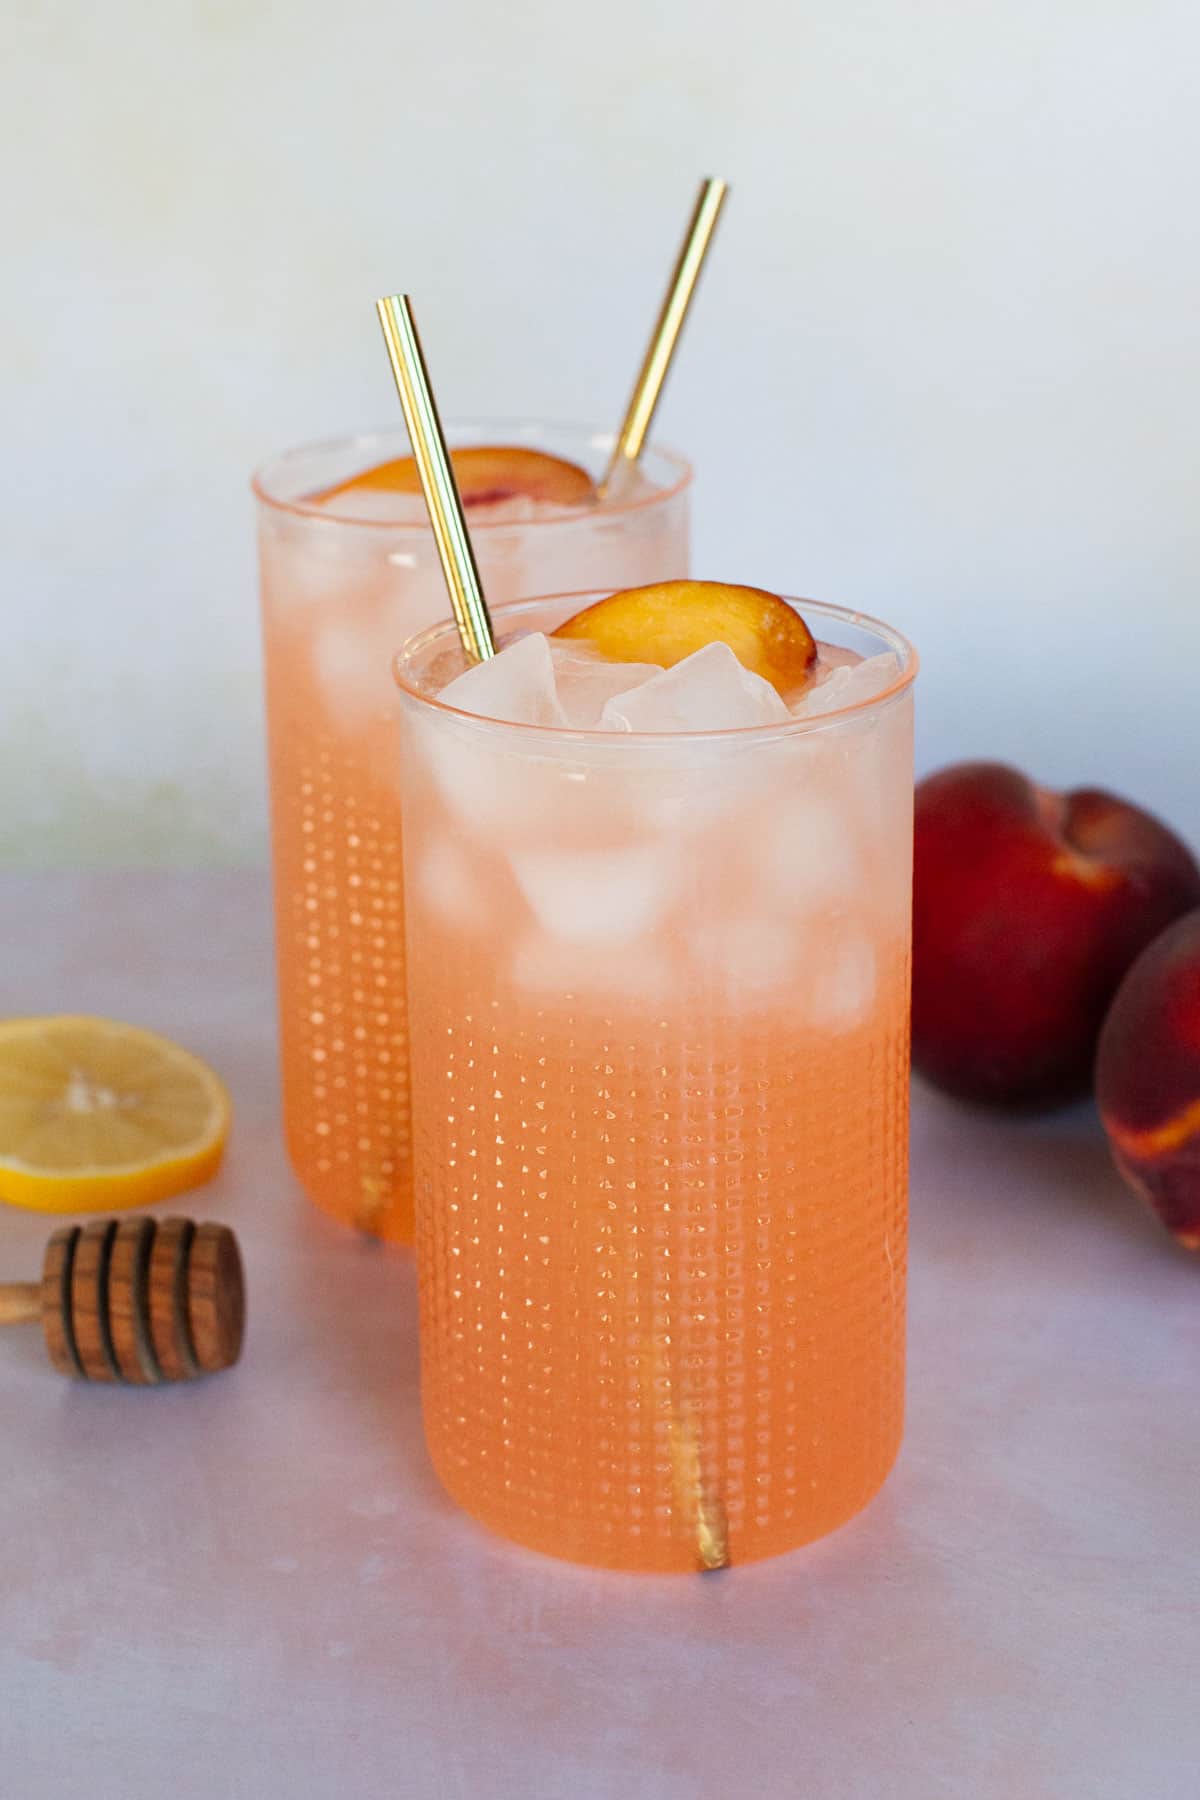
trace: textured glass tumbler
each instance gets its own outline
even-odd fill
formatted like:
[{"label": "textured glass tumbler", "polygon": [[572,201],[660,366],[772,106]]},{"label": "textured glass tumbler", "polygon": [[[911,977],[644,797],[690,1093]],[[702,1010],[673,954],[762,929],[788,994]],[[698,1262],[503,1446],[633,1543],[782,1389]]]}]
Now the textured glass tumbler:
[{"label": "textured glass tumbler", "polygon": [[[412,1234],[407,1035],[404,1014],[404,948],[396,730],[397,698],[390,663],[406,638],[450,612],[445,586],[427,523],[389,524],[342,516],[305,498],[410,449],[403,430],[333,442],[288,453],[260,471],[253,483],[258,505],[284,1125],[291,1162],[310,1199],[342,1221],[387,1239],[408,1243]],[[648,490],[633,498],[509,524],[474,522],[472,534],[488,596],[495,601],[558,590],[579,580],[628,586],[688,573],[688,466],[679,457],[650,449],[642,460]],[[602,472],[611,439],[603,434],[538,424],[450,427],[451,443],[525,444]]]},{"label": "textured glass tumbler", "polygon": [[[893,650],[898,674],[880,698],[823,718],[720,733],[627,736],[501,724],[456,712],[435,697],[462,657],[448,631],[425,632],[400,657],[423,1416],[430,1455],[446,1488],[475,1518],[522,1545],[580,1562],[632,1570],[686,1570],[778,1554],[832,1530],[861,1508],[882,1483],[899,1447],[903,1416],[914,653],[891,629],[829,607],[799,603],[816,637],[866,655]],[[551,627],[598,595],[501,609],[499,625]]]}]

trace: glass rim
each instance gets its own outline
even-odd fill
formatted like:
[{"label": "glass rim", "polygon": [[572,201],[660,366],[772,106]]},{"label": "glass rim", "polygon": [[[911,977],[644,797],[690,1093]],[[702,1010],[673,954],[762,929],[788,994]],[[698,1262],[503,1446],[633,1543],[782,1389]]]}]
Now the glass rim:
[{"label": "glass rim", "polygon": [[[896,679],[879,693],[830,712],[757,725],[672,732],[614,732],[594,728],[560,727],[492,719],[450,704],[422,690],[407,674],[413,664],[441,639],[459,640],[455,621],[445,619],[411,636],[392,660],[393,679],[405,699],[488,734],[514,735],[517,742],[652,747],[662,750],[665,746],[770,741],[795,735],[808,735],[869,716],[896,702],[911,689],[919,669],[919,656],[911,641],[889,624],[861,611],[801,597],[781,596],[807,619],[808,614],[838,621],[874,635],[900,659]],[[505,603],[493,609],[493,621],[562,603],[577,603],[576,611],[618,590],[601,589],[539,596]]]},{"label": "glass rim", "polygon": [[[393,425],[311,440],[278,453],[257,466],[250,477],[250,488],[257,501],[277,512],[366,531],[426,534],[430,529],[427,518],[409,521],[366,519],[303,499],[286,499],[272,489],[272,482],[285,467],[302,458],[360,446],[366,447],[398,436],[404,441],[404,425]],[[510,530],[570,528],[580,519],[611,518],[665,504],[689,488],[694,478],[694,466],[683,454],[657,442],[647,442],[645,453],[665,460],[673,473],[667,485],[621,499],[562,509],[557,515],[523,519],[469,521],[472,534]],[[531,431],[579,436],[605,452],[614,446],[617,434],[574,422],[530,419],[455,417],[446,422],[445,431],[453,452],[457,432],[483,432],[499,436]]]}]

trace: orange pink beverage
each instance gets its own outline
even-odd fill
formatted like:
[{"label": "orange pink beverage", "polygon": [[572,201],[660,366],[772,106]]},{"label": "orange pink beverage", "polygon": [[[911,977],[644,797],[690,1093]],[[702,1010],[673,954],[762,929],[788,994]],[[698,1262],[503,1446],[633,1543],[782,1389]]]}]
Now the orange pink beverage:
[{"label": "orange pink beverage", "polygon": [[[290,1158],[308,1195],[332,1215],[388,1240],[411,1241],[412,1203],[396,703],[390,663],[406,637],[447,613],[444,582],[405,436],[397,431],[313,446],[282,456],[257,475],[284,1120]],[[487,592],[494,601],[591,584],[635,583],[687,573],[689,468],[680,458],[648,449],[631,491],[597,504],[593,484],[608,458],[603,434],[545,426],[494,426],[453,430],[457,471]]]},{"label": "orange pink beverage", "polygon": [[910,647],[889,628],[830,607],[799,603],[821,646],[795,668],[795,609],[728,598],[754,592],[688,584],[585,609],[571,637],[545,636],[599,597],[581,595],[496,610],[501,656],[467,671],[454,629],[442,625],[409,642],[399,662],[424,1417],[431,1457],[447,1489],[475,1518],[524,1545],[572,1560],[626,1569],[685,1570],[765,1557],[818,1537],[852,1516],[882,1484],[899,1445],[903,1408],[912,784]]}]

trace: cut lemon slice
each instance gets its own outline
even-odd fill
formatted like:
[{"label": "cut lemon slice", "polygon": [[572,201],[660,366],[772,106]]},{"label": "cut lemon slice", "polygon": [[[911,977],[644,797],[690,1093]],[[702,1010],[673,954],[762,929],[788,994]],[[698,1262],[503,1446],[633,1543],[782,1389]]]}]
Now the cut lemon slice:
[{"label": "cut lemon slice", "polygon": [[600,600],[560,625],[554,633],[556,638],[589,640],[602,655],[614,661],[640,661],[670,667],[713,642],[725,642],[744,667],[771,683],[785,697],[804,683],[817,654],[816,643],[800,615],[779,596],[748,586],[679,579],[620,591]]},{"label": "cut lemon slice", "polygon": [[148,1205],[202,1183],[217,1171],[229,1129],[232,1108],[225,1087],[209,1067],[171,1041],[131,1025],[90,1017],[57,1016],[0,1021],[0,1200],[45,1212],[75,1212]]}]

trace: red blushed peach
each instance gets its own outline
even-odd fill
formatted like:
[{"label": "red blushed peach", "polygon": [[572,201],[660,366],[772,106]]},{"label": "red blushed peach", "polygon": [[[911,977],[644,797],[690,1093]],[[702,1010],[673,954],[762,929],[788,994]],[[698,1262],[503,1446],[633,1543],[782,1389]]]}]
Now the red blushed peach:
[{"label": "red blushed peach", "polygon": [[1003,764],[977,763],[950,767],[921,782],[916,792],[914,877],[913,1058],[915,1067],[933,1083],[964,1098],[1001,1104],[1048,1106],[1086,1093],[1104,1014],[1123,975],[1142,949],[1179,915],[1200,904],[1200,869],[1186,846],[1157,819],[1128,802],[1096,789],[1053,794]]},{"label": "red blushed peach", "polygon": [[1103,1027],[1096,1061],[1096,1095],[1117,1167],[1183,1247],[1200,1252],[1200,910],[1177,920],[1140,955],[1121,984]]},{"label": "red blushed peach", "polygon": [[[473,446],[453,450],[450,457],[464,507],[469,508],[519,498],[568,506],[585,505],[596,497],[596,487],[585,469],[566,460],[522,446]],[[374,466],[314,496],[323,504],[347,492],[384,491],[419,495],[421,487],[415,459],[411,455]]]}]

